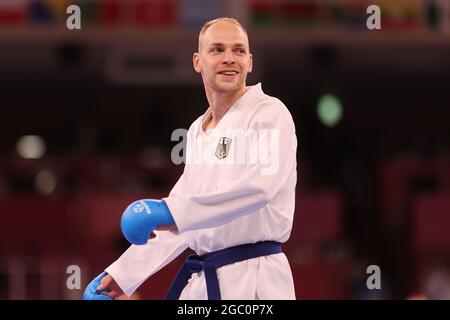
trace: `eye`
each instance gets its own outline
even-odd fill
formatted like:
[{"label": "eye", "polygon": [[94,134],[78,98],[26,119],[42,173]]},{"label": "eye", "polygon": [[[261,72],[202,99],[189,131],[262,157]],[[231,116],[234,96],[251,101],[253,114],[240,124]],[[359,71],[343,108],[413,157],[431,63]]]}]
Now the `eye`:
[{"label": "eye", "polygon": [[246,52],[247,51],[243,48],[236,48],[235,51],[236,52],[239,54],[245,54]]},{"label": "eye", "polygon": [[212,48],[211,48],[210,52],[215,54],[218,53],[224,52],[223,51],[223,49],[219,47],[214,47]]}]

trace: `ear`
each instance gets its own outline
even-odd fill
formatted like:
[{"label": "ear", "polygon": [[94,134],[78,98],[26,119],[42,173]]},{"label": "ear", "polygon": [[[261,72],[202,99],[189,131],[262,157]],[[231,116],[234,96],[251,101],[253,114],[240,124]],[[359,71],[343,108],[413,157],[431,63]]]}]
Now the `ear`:
[{"label": "ear", "polygon": [[251,73],[253,68],[253,56],[250,52],[249,57],[249,64],[248,73]]},{"label": "ear", "polygon": [[201,69],[199,55],[196,51],[193,55],[193,64],[194,68],[197,73],[201,73]]}]

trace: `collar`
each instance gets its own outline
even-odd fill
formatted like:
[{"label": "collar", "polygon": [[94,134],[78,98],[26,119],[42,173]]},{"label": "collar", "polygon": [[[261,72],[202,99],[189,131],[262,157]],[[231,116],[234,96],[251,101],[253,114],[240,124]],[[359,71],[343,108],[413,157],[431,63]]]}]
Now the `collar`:
[{"label": "collar", "polygon": [[[235,110],[250,104],[254,99],[264,93],[262,89],[262,85],[261,83],[257,83],[256,85],[246,87],[246,91],[230,108],[224,116]],[[211,115],[211,107],[208,107],[208,108],[201,118],[200,125],[201,129],[202,128],[204,123],[208,120]]]}]

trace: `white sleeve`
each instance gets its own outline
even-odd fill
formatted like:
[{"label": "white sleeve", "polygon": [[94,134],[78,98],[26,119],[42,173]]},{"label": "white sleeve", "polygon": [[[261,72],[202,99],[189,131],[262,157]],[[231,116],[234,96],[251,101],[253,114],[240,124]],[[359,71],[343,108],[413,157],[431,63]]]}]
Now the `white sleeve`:
[{"label": "white sleeve", "polygon": [[[114,279],[126,295],[130,296],[142,283],[169,263],[184,251],[188,246],[186,239],[188,234],[177,234],[167,231],[155,231],[156,237],[150,240],[144,245],[131,245],[121,256],[121,257],[105,269]],[[172,190],[170,195],[176,195],[184,181],[183,174]]]},{"label": "white sleeve", "polygon": [[[164,198],[170,210],[180,233],[187,231],[218,226],[245,215],[250,214],[266,206],[271,199],[278,193],[292,174],[296,174],[296,150],[297,142],[294,123],[290,114],[287,110],[277,105],[257,114],[250,125],[251,129],[264,129],[273,130],[279,133],[276,150],[279,162],[276,172],[269,174],[262,174],[265,166],[259,161],[255,164],[247,164],[245,169],[239,180],[229,181],[221,185],[215,190],[209,193],[197,194],[178,194]],[[263,147],[262,143],[268,143],[258,141],[258,148]]]}]

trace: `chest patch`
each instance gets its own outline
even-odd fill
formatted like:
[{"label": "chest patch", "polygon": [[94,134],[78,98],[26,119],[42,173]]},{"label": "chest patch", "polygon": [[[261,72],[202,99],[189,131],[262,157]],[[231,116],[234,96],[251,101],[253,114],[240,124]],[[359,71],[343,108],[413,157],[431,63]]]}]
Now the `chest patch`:
[{"label": "chest patch", "polygon": [[231,139],[226,137],[221,137],[219,140],[218,145],[217,145],[215,154],[218,159],[223,159],[227,157],[228,155],[231,144]]}]

